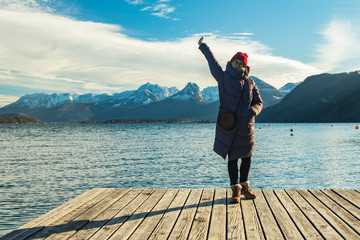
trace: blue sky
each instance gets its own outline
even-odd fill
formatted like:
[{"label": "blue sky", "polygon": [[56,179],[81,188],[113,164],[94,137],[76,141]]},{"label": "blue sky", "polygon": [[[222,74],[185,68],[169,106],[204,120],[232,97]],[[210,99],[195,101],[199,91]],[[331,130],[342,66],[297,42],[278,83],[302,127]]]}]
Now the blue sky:
[{"label": "blue sky", "polygon": [[142,0],[104,0],[100,1],[84,0],[1,0],[0,5],[0,85],[0,107],[12,102],[26,93],[43,92],[77,92],[114,93],[136,88],[147,82],[170,87],[175,86],[181,89],[189,82],[194,82],[202,88],[216,85],[210,74],[205,60],[198,49],[197,40],[203,35],[222,66],[238,51],[248,52],[252,74],[278,88],[289,82],[303,81],[307,76],[327,72],[346,72],[360,69],[360,1],[354,0],[291,0],[256,0],[252,1],[232,0],[223,1],[157,0],[152,1]]}]

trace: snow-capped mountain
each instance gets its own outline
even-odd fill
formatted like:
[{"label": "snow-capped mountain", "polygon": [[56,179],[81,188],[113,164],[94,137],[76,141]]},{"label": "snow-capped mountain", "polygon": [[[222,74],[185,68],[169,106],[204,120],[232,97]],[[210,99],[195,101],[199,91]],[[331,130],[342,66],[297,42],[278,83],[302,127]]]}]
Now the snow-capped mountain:
[{"label": "snow-capped mountain", "polygon": [[[114,119],[165,119],[169,118],[176,119],[216,119],[219,106],[218,86],[207,87],[200,92],[198,84],[189,82],[180,92],[176,87],[169,88],[160,86],[156,84],[147,83],[141,86],[136,90],[110,94],[98,94],[90,93],[86,94],[74,93],[52,93],[54,94],[42,93],[28,94],[20,98],[19,100],[0,109],[0,114],[15,113],[22,113],[44,122],[99,121]],[[264,103],[264,108],[279,102],[281,98],[286,95],[270,85],[254,77]]]},{"label": "snow-capped mountain", "polygon": [[279,91],[285,93],[283,94],[287,94],[291,92],[295,87],[301,83],[302,82],[298,82],[296,83],[288,83],[284,85],[284,86],[279,89]]},{"label": "snow-capped mountain", "polygon": [[79,97],[79,94],[75,93],[61,93],[63,94],[55,93],[35,93],[31,94],[28,94],[23,96],[17,101],[16,102],[5,107],[18,107],[31,109],[40,108],[50,108],[73,102],[73,101]]},{"label": "snow-capped mountain", "polygon": [[219,100],[219,91],[217,86],[213,86],[205,88],[201,91],[201,93],[206,102],[210,103],[215,102]]},{"label": "snow-capped mountain", "polygon": [[31,109],[44,108],[48,109],[63,105],[69,103],[76,103],[93,102],[109,100],[120,100],[129,96],[133,91],[124,91],[126,92],[111,94],[98,94],[90,93],[86,94],[74,93],[36,93],[24,95],[20,99],[13,103],[4,107],[5,108],[24,108]]},{"label": "snow-capped mountain", "polygon": [[165,99],[175,94],[180,91],[178,89],[174,87],[170,88],[160,86],[156,84],[146,83],[138,88],[137,90],[132,93],[115,105],[115,107],[129,105],[143,105],[148,104],[153,102],[157,102]]},{"label": "snow-capped mountain", "polygon": [[206,103],[201,93],[197,84],[189,82],[185,87],[184,89],[173,95],[168,98],[170,99],[184,101],[194,100],[197,102],[202,103]]}]

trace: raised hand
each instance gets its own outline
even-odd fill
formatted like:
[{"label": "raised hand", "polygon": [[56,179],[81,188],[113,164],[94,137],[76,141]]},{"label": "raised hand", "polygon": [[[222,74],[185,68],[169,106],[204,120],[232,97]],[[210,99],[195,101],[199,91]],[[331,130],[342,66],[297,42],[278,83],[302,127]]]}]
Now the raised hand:
[{"label": "raised hand", "polygon": [[199,39],[198,43],[200,46],[203,42],[204,38],[203,36]]}]

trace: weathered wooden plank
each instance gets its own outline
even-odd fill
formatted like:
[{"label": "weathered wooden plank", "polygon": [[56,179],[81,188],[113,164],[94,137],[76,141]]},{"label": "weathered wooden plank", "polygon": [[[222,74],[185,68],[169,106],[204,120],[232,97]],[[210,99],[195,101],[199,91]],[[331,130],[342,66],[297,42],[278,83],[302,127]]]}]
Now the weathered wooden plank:
[{"label": "weathered wooden plank", "polygon": [[94,240],[101,239],[107,239],[135,212],[144,202],[144,201],[148,199],[154,191],[153,189],[143,189],[134,199],[119,212],[109,221],[103,226],[92,236],[89,238]]},{"label": "weathered wooden plank", "polygon": [[359,192],[355,190],[262,190],[253,190],[258,197],[253,200],[246,200],[242,198],[241,204],[230,204],[231,190],[220,189],[212,190],[167,189],[158,190],[148,189],[144,190],[128,189],[93,189],[87,192],[26,224],[19,229],[4,236],[0,239],[109,239],[236,239],[297,239],[360,239],[360,223]]},{"label": "weathered wooden plank", "polygon": [[162,197],[165,193],[168,190],[164,189],[156,189],[154,192],[132,215],[109,239],[114,239],[119,240],[124,239],[128,239],[131,235],[136,229],[143,220],[149,213]]},{"label": "weathered wooden plank", "polygon": [[259,218],[258,218],[255,206],[253,200],[249,199],[242,198],[241,201],[241,205],[243,216],[246,239],[265,239],[264,235]]},{"label": "weathered wooden plank", "polygon": [[285,190],[298,207],[303,213],[312,223],[320,234],[326,239],[337,240],[342,238],[315,210],[296,190],[292,189],[293,190]]},{"label": "weathered wooden plank", "polygon": [[189,239],[195,239],[199,240],[202,239],[206,239],[207,237],[209,226],[210,217],[211,213],[214,194],[214,190],[212,189],[204,189],[201,197],[200,202],[195,215],[192,227],[191,228],[189,235]]},{"label": "weathered wooden plank", "polygon": [[107,189],[101,188],[94,188],[90,190],[67,202],[44,214],[25,224],[16,230],[0,238],[1,240],[5,239],[9,240],[16,239],[24,239],[29,236],[39,231],[46,226],[67,214],[85,203],[95,197],[103,193]]},{"label": "weathered wooden plank", "polygon": [[58,233],[50,235],[47,239],[50,240],[65,240],[74,235],[77,231],[83,227],[88,223],[93,220],[117,201],[130,190],[126,189],[114,189],[114,192],[109,196],[96,205],[77,217],[66,224],[60,226],[56,229]]},{"label": "weathered wooden plank", "polygon": [[148,239],[148,238],[160,220],[161,219],[176,195],[178,191],[178,190],[173,189],[169,189],[163,196],[160,200],[143,221],[131,236],[129,239],[135,239],[133,240],[142,239]]},{"label": "weathered wooden plank", "polygon": [[289,214],[291,218],[306,240],[307,239],[323,239],[319,232],[315,229],[311,223],[300,210],[291,199],[284,190],[275,190],[275,193],[282,204]]},{"label": "weathered wooden plank", "polygon": [[208,239],[212,239],[216,240],[221,239],[226,239],[226,190],[224,189],[216,189],[214,198],[212,211],[210,223],[210,227],[208,237]]},{"label": "weathered wooden plank", "polygon": [[266,239],[284,239],[282,234],[272,213],[267,203],[261,190],[255,189],[253,191],[256,195],[257,196],[254,202],[257,213],[259,217],[262,228],[266,237]]},{"label": "weathered wooden plank", "polygon": [[175,198],[158,224],[152,233],[149,238],[149,240],[158,239],[167,239],[183,207],[190,192],[190,189],[180,189]]},{"label": "weathered wooden plank", "polygon": [[319,190],[310,190],[311,193],[326,206],[334,213],[352,228],[359,236],[360,230],[360,221],[350,214],[344,209],[337,204],[326,196],[326,195]]},{"label": "weathered wooden plank", "polygon": [[344,198],[358,208],[360,208],[360,193],[356,192],[358,191],[349,190],[337,189],[333,189],[334,193],[335,192]]},{"label": "weathered wooden plank", "polygon": [[240,204],[232,204],[231,202],[232,190],[228,190],[227,193],[227,218],[228,216],[227,225],[227,239],[236,240],[245,240],[245,232],[244,228],[242,212]]},{"label": "weathered wooden plank", "polygon": [[346,200],[331,190],[320,190],[324,193],[330,198],[334,201],[338,203],[338,204],[349,212],[354,216],[360,221],[360,209],[351,204]]},{"label": "weathered wooden plank", "polygon": [[332,212],[328,209],[308,191],[306,190],[298,190],[298,191],[313,207],[322,217],[326,219],[329,224],[339,233],[346,239],[356,239],[358,236],[356,232],[352,229],[345,223]]},{"label": "weathered wooden plank", "polygon": [[272,211],[281,231],[286,239],[301,239],[303,238],[299,231],[296,227],[294,223],[291,219],[288,214],[275,195],[273,190],[263,190],[263,192]]},{"label": "weathered wooden plank", "polygon": [[181,212],[179,217],[168,239],[172,240],[175,239],[187,239],[189,233],[191,228],[192,224],[200,199],[202,195],[203,190],[199,189],[192,189],[189,196],[182,211]]},{"label": "weathered wooden plank", "polygon": [[86,203],[75,209],[71,212],[65,215],[56,221],[52,222],[35,234],[31,236],[31,239],[43,239],[48,237],[59,232],[61,228],[62,227],[77,217],[90,209],[98,204],[105,199],[111,195],[114,191],[113,189],[106,189],[103,193],[88,201]]},{"label": "weathered wooden plank", "polygon": [[117,212],[118,213],[138,195],[143,191],[140,189],[129,189],[129,191],[128,192],[124,192],[124,196],[123,196],[111,206],[103,212],[97,217],[86,225],[72,236],[68,239],[74,240],[77,240],[88,239],[99,230],[99,229],[116,216]]}]

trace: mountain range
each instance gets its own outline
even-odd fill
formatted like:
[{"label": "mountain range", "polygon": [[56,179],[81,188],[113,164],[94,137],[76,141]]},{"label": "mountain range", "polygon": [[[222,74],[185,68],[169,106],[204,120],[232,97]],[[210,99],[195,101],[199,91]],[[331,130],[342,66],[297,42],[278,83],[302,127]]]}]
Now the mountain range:
[{"label": "mountain range", "polygon": [[283,98],[281,102],[263,110],[256,120],[259,122],[343,122],[360,122],[360,71],[351,72],[332,74],[327,73],[311,76],[307,78],[288,94]]},{"label": "mountain range", "polygon": [[[218,88],[214,86],[205,88],[201,92],[196,83],[188,83],[182,91],[174,87],[169,88],[150,83],[146,83],[135,90],[111,94],[51,93],[53,94],[40,93],[28,94],[22,97],[17,101],[0,109],[0,115],[10,116],[14,113],[29,116],[43,122],[74,122],[89,121],[128,120],[164,120],[175,121],[179,120],[192,121],[214,121],[217,117],[219,105]],[[326,73],[308,77],[303,82],[288,84],[278,90],[265,82],[255,77],[251,77],[256,82],[264,103],[264,110],[256,117],[256,122],[360,122],[360,71],[332,74]]]},{"label": "mountain range", "polygon": [[[85,121],[102,121],[114,119],[168,119],[191,120],[215,120],[217,116],[219,105],[218,89],[216,85],[200,90],[196,83],[189,83],[181,91],[174,87],[164,87],[156,84],[146,83],[135,90],[112,94],[108,94],[50,93],[37,93],[24,95],[19,100],[0,109],[0,114],[13,113],[18,113],[25,114],[43,122],[62,122]],[[258,87],[264,102],[264,108],[268,107],[281,101],[285,94],[261,80],[252,76]]]}]

